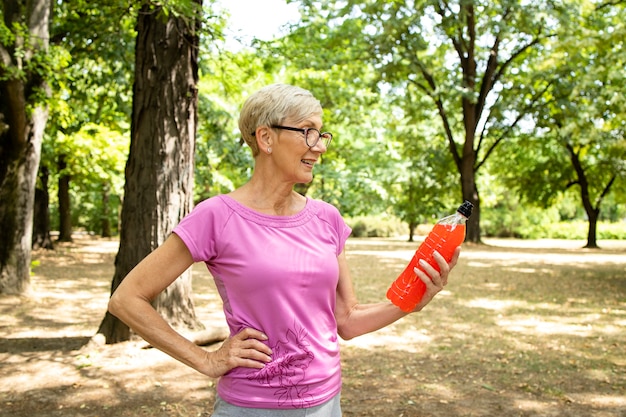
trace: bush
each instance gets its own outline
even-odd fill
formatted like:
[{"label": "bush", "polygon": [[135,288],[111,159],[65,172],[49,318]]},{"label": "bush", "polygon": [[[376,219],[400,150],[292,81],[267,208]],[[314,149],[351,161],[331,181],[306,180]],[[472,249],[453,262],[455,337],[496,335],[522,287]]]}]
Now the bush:
[{"label": "bush", "polygon": [[[534,223],[529,219],[520,222],[512,228],[499,228],[492,223],[488,222],[481,224],[482,230],[482,234],[487,237],[511,237],[523,239],[559,239],[586,240],[588,232],[588,222],[579,220],[575,221],[570,221],[552,222],[546,221]],[[626,240],[626,222],[619,222],[615,223],[607,222],[599,222],[597,228],[597,240]]]},{"label": "bush", "polygon": [[[588,229],[588,222],[577,220],[579,221],[562,222],[545,225],[541,228],[541,238],[564,239],[587,239]],[[597,226],[597,240],[626,240],[626,222],[618,222],[614,223],[608,222],[599,222]]]},{"label": "bush", "polygon": [[348,225],[352,228],[352,231],[351,236],[356,237],[363,237],[367,235],[367,225],[365,221],[361,219],[357,220],[356,219],[352,225],[349,220],[347,221]]},{"label": "bush", "polygon": [[[509,237],[523,239],[571,239],[582,240],[587,239],[588,222],[580,220],[572,221],[561,221],[555,220],[555,211],[530,210],[525,216],[512,214],[507,216],[500,213],[496,218],[485,216],[481,222],[481,234],[486,237]],[[397,218],[381,215],[377,216],[361,216],[345,220],[352,229],[351,237],[385,237],[404,236],[408,235],[408,225]],[[598,222],[597,240],[626,240],[626,221],[619,222]],[[414,232],[414,236],[423,236],[428,234],[432,228],[433,224],[422,224],[417,226]]]},{"label": "bush", "polygon": [[393,217],[385,216],[361,216],[350,219],[346,219],[347,224],[352,228],[352,232],[351,236],[356,237],[390,237],[404,235],[408,234],[408,226],[398,219]]},{"label": "bush", "polygon": [[518,205],[511,208],[502,206],[488,209],[481,213],[481,231],[483,235],[490,237],[509,238],[507,237],[532,239],[542,237],[543,232],[542,229],[544,225],[552,224],[559,221],[558,211],[554,209],[524,208]]}]

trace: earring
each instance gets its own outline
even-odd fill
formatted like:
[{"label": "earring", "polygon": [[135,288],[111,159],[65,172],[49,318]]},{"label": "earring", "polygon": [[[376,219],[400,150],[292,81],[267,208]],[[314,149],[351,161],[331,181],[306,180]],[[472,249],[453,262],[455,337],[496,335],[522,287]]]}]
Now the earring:
[{"label": "earring", "polygon": [[271,154],[272,150],[271,147],[268,147],[267,149],[267,153],[270,154]]}]

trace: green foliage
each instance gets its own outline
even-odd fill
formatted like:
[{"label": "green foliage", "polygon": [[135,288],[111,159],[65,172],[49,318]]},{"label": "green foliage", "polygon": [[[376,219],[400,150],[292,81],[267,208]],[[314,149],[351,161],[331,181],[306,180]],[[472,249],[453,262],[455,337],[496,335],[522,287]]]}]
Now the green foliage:
[{"label": "green foliage", "polygon": [[[463,29],[449,10],[440,26],[425,23],[437,21],[436,11],[429,2],[420,2],[414,6],[426,11],[417,14],[404,2],[326,2],[302,1],[302,24],[295,25],[286,37],[270,42],[256,42],[254,51],[228,58],[239,64],[239,73],[260,75],[265,70],[273,71],[276,78],[263,78],[263,82],[291,82],[312,90],[325,107],[324,124],[336,135],[333,144],[316,169],[316,178],[306,191],[308,195],[324,199],[336,205],[348,216],[396,214],[406,222],[420,223],[437,216],[459,203],[458,176],[438,111],[432,107],[432,100],[441,100],[454,138],[461,139],[464,130],[460,99],[479,97],[460,83],[460,63],[451,59],[454,54],[450,41]],[[548,184],[543,178],[554,177],[555,160],[564,156],[554,147],[516,147],[503,140],[516,132],[529,132],[519,121],[535,106],[538,95],[550,80],[535,76],[548,37],[554,35],[560,20],[577,19],[574,12],[542,3],[523,8],[508,2],[474,5],[481,33],[492,33],[510,41],[502,54],[519,53],[521,61],[507,61],[496,76],[501,86],[487,111],[476,152],[480,156],[475,167],[485,166],[479,178],[486,211],[502,203],[493,188],[534,190],[537,194],[524,200],[524,207],[541,200],[546,208],[559,202],[557,190],[566,186],[571,177],[565,171],[553,188],[529,185]],[[203,159],[212,162],[205,166],[204,178],[215,177],[199,183],[217,192],[237,186],[235,179],[245,178],[248,161],[229,157],[237,154],[236,136],[226,141],[217,134],[209,136]],[[519,213],[524,222],[520,227],[505,219],[492,219],[486,214],[488,233],[516,235],[545,219],[538,213],[532,216],[520,208]],[[477,56],[484,58],[491,56],[492,37],[481,37]],[[505,147],[493,164],[485,164],[496,144]],[[429,90],[424,71],[434,77],[436,90]],[[528,170],[523,174],[512,168],[511,161]],[[500,177],[510,178],[503,188]],[[505,12],[509,21],[498,20]],[[220,76],[222,82],[234,79]],[[540,142],[545,137],[537,134],[536,139]],[[524,49],[536,43],[537,48]],[[454,147],[461,149],[459,139]],[[572,216],[584,215],[578,210]],[[518,136],[527,140],[532,136]]]},{"label": "green foliage", "polygon": [[[62,175],[69,175],[71,179],[71,197],[72,205],[78,209],[73,210],[73,224],[78,227],[83,227],[90,231],[101,232],[102,221],[106,217],[113,226],[117,227],[119,211],[123,194],[124,168],[127,157],[129,144],[129,137],[124,133],[108,129],[104,126],[93,124],[87,124],[77,132],[70,135],[59,134],[55,143],[55,155],[64,155],[64,159],[67,165],[64,170],[58,172],[56,165],[51,176],[53,180]],[[58,208],[55,200],[51,201],[51,212],[54,220]],[[51,191],[57,191],[54,180]]]},{"label": "green foliage", "polygon": [[[510,207],[501,205],[484,211],[484,233],[486,237],[532,239],[568,239],[583,240],[587,238],[589,223],[582,220],[565,221],[559,220],[560,216],[558,208],[554,207],[547,209],[534,208],[530,210],[521,206]],[[347,223],[352,229],[352,236],[361,238],[368,237],[395,237],[408,235],[408,226],[398,218],[384,215],[366,215],[347,218]],[[626,220],[615,222],[602,221],[598,223],[598,240],[626,240]],[[418,235],[425,235],[431,230],[433,218],[428,222],[419,223],[414,231]]]},{"label": "green foliage", "polygon": [[[483,211],[483,230],[485,236],[503,238],[540,239],[587,239],[589,224],[584,218],[584,210],[575,204],[575,198],[569,197],[562,198],[555,204],[547,208],[529,205],[520,205],[515,196],[508,199],[503,198],[494,206]],[[617,208],[616,213],[621,213],[622,217],[612,220],[599,221],[597,229],[597,239],[626,239],[626,212],[623,207],[620,212]]]},{"label": "green foliage", "polygon": [[407,124],[407,120],[399,119],[388,129],[397,139],[400,144],[400,151],[401,159],[397,165],[398,172],[393,187],[395,200],[394,211],[405,223],[415,225],[423,222],[430,217],[439,215],[448,208],[457,204],[461,201],[458,185],[457,175],[452,158],[446,146],[445,139],[438,133],[436,128],[428,121],[432,119]]},{"label": "green foliage", "polygon": [[391,237],[403,235],[408,235],[408,230],[407,226],[403,224],[401,220],[397,218],[389,216],[359,216],[347,219],[346,222],[352,229],[352,237]]},{"label": "green foliage", "polygon": [[[335,204],[362,235],[407,234],[409,224],[426,224],[455,208],[461,200],[457,153],[477,156],[473,168],[480,193],[482,230],[488,235],[531,237],[546,236],[549,224],[586,218],[579,197],[578,179],[565,145],[569,143],[581,161],[596,202],[614,172],[617,176],[603,200],[599,218],[617,222],[625,216],[626,145],[624,141],[624,5],[607,5],[597,14],[591,1],[581,8],[561,7],[554,3],[474,2],[478,40],[476,51],[477,74],[471,80],[463,77],[463,44],[454,44],[466,35],[464,2],[451,2],[448,10],[438,10],[439,4],[428,1],[351,2],[300,1],[303,18],[286,37],[267,42],[255,41],[252,47],[230,52],[225,46],[223,33],[228,17],[213,11],[213,1],[205,5],[200,61],[199,110],[194,189],[196,201],[237,188],[249,178],[254,162],[238,132],[237,116],[244,99],[259,87],[274,82],[294,83],[311,90],[323,102],[325,128],[334,133],[333,143],[316,168],[314,181],[301,189],[309,196]],[[51,185],[61,172],[55,171],[59,155],[69,155],[76,224],[94,230],[103,211],[102,195],[110,191],[111,219],[119,203],[132,96],[135,6],[117,0],[100,4],[86,1],[56,3],[47,70],[51,80],[50,116],[42,162],[51,168]],[[475,127],[475,146],[463,148],[468,128],[464,105],[476,104],[482,89],[491,87],[495,86]],[[157,2],[171,13],[194,13],[195,1]],[[498,36],[500,71],[481,79],[491,56]],[[0,23],[0,42],[8,42],[13,33]]]},{"label": "green foliage", "polygon": [[515,204],[507,204],[507,201],[501,201],[494,207],[490,207],[482,212],[483,216],[482,224],[484,235],[491,237],[507,238],[511,237],[518,238],[537,238],[542,237],[545,226],[559,222],[559,216],[557,208],[544,209],[540,208],[529,208]]},{"label": "green foliage", "polygon": [[5,19],[3,9],[9,5],[0,7],[0,56],[0,82],[12,80],[26,83],[25,95],[27,103],[26,111],[30,113],[32,109],[48,102],[49,91],[47,87],[49,79],[61,70],[68,60],[67,54],[61,49],[42,41],[42,34],[31,32],[26,14],[15,13],[15,10],[11,10],[13,14]]},{"label": "green foliage", "polygon": [[[576,239],[583,240],[587,238],[589,223],[585,221],[573,221],[571,222],[562,222],[545,224],[535,235],[521,236],[525,238],[570,239]],[[626,222],[622,221],[617,223],[599,222],[597,229],[597,238],[601,240],[626,240]]]},{"label": "green foliage", "polygon": [[71,3],[61,2],[55,9],[56,14],[51,32],[52,43],[59,49],[64,49],[67,56],[72,57],[65,60],[63,70],[53,74],[51,85],[53,93],[50,109],[49,137],[53,138],[57,130],[67,134],[81,129],[84,124],[89,123],[101,124],[111,129],[128,130],[131,109],[134,54],[134,27],[135,15],[126,2],[118,1],[107,2],[95,8],[93,2],[80,1]]},{"label": "green foliage", "polygon": [[[57,217],[56,185],[59,177],[65,175],[70,177],[70,196],[74,226],[101,233],[103,220],[107,219],[115,229],[118,223],[118,213],[123,192],[124,169],[129,143],[129,124],[132,96],[132,64],[134,60],[134,12],[127,2],[111,1],[101,4],[83,1],[55,3],[50,37],[51,41],[51,54],[58,69],[49,71],[48,78],[52,93],[48,101],[49,117],[43,147],[41,164],[50,171],[51,221],[53,225],[58,222]],[[62,158],[67,166],[61,170],[58,162]]]},{"label": "green foliage", "polygon": [[[530,210],[523,208],[511,211],[498,207],[484,212],[483,229],[485,236],[503,238],[540,239],[587,239],[589,224],[586,220],[558,221],[558,209],[552,208],[547,210],[535,208]],[[597,228],[597,239],[611,239],[626,240],[626,225],[625,221],[617,222],[600,221]]]},{"label": "green foliage", "polygon": [[170,15],[188,20],[191,27],[196,17],[202,13],[201,2],[190,0],[151,0],[148,2],[153,10],[158,8],[163,10],[163,17],[166,18]]},{"label": "green foliage", "polygon": [[[626,60],[624,44],[626,9],[623,4],[612,7],[595,8],[591,2],[587,7],[569,15],[569,20],[557,29],[558,36],[546,45],[546,53],[543,60],[535,60],[536,69],[540,83],[533,85],[518,83],[512,88],[519,97],[537,97],[532,113],[534,126],[519,133],[516,140],[503,145],[490,169],[504,184],[521,195],[525,204],[550,207],[566,195],[578,194],[577,206],[585,209],[587,218],[595,217],[610,200],[609,207],[615,207],[615,203],[626,200],[626,136],[626,115],[623,90],[626,74],[622,69]],[[536,94],[541,89],[541,96]]]},{"label": "green foliage", "polygon": [[[449,2],[413,1],[378,2],[351,0],[344,2],[322,1],[300,1],[305,16],[292,38],[295,45],[316,42],[318,49],[287,47],[287,55],[300,67],[329,72],[340,70],[342,79],[355,90],[376,92],[388,122],[384,127],[384,138],[392,142],[400,157],[387,166],[395,165],[384,178],[383,187],[392,198],[393,210],[410,224],[416,222],[425,211],[430,214],[462,198],[477,199],[476,178],[479,170],[502,142],[508,140],[514,128],[529,111],[528,102],[521,105],[517,95],[510,92],[512,83],[528,82],[535,76],[528,69],[541,53],[541,44],[553,35],[564,10],[550,2],[521,3],[504,1]],[[509,73],[525,73],[526,77],[510,78]],[[400,174],[396,181],[387,181],[395,172]],[[426,154],[432,164],[422,163]],[[450,184],[455,184],[456,192],[450,191]],[[350,108],[350,100],[340,103]],[[475,240],[479,233],[471,233]]]},{"label": "green foliage", "polygon": [[247,95],[264,85],[275,81],[270,74],[265,72],[265,64],[254,52],[246,50],[235,53],[225,50],[218,44],[214,42],[204,45],[201,62],[201,70],[199,86],[199,115],[196,151],[195,180],[196,184],[194,200],[199,201],[218,194],[229,192],[241,185],[251,176],[253,161],[251,153],[243,141],[238,131],[238,117],[239,109]]}]

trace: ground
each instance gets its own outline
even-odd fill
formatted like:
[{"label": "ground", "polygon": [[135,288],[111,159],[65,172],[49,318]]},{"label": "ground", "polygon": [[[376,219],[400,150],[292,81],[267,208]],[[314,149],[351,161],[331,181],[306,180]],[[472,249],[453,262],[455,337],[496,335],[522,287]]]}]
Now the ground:
[{"label": "ground", "polygon": [[[602,250],[581,249],[585,242],[487,240],[488,245],[464,245],[463,253],[446,289],[422,312],[408,317],[380,331],[342,343],[343,380],[342,405],[345,416],[409,417],[490,416],[626,416],[626,241],[601,242]],[[215,382],[175,361],[139,340],[108,346],[91,339],[104,315],[113,273],[113,260],[118,247],[117,241],[78,235],[74,243],[58,245],[57,250],[35,252],[31,290],[27,297],[0,296],[0,416],[124,417],[129,416],[209,416],[215,393]],[[358,296],[361,302],[381,301],[390,282],[402,269],[419,243],[408,243],[400,239],[350,239],[346,248]],[[209,275],[200,264],[193,269],[196,312],[209,329],[223,326],[219,300]]]}]

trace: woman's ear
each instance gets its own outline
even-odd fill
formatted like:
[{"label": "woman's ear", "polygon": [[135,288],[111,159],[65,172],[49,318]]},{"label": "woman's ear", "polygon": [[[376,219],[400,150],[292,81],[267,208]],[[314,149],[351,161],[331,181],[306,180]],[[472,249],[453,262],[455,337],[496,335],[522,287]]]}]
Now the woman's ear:
[{"label": "woman's ear", "polygon": [[255,136],[257,141],[257,145],[260,151],[266,153],[271,154],[271,147],[273,140],[271,133],[271,129],[265,126],[259,126],[255,132]]}]

